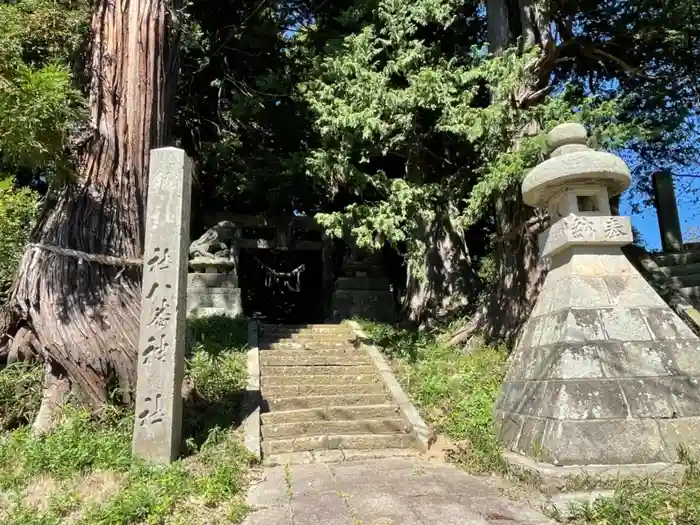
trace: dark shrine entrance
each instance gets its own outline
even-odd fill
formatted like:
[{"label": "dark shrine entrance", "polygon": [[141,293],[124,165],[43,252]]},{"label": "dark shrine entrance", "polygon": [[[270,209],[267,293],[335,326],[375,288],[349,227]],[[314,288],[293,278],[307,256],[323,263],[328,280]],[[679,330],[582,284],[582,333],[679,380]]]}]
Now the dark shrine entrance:
[{"label": "dark shrine entrance", "polygon": [[323,276],[323,265],[320,251],[291,251],[248,249],[242,249],[240,253],[240,273],[242,277],[240,282],[243,310],[248,316],[268,322],[293,324],[320,323],[325,320]]},{"label": "dark shrine entrance", "polygon": [[292,324],[321,323],[328,318],[328,305],[333,286],[332,261],[333,243],[324,237],[322,228],[310,217],[261,217],[225,214],[218,214],[210,220],[214,223],[223,220],[232,221],[240,231],[238,263],[238,283],[241,293],[242,310],[246,316],[265,322]]}]

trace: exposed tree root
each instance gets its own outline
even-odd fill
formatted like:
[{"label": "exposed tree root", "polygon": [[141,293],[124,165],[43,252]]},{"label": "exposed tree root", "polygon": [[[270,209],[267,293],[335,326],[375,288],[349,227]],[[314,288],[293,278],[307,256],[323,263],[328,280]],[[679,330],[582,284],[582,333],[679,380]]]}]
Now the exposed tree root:
[{"label": "exposed tree root", "polygon": [[54,428],[60,420],[61,411],[67,401],[71,391],[71,384],[65,371],[58,364],[47,362],[44,366],[44,378],[43,391],[41,405],[31,429],[37,434],[43,434],[48,432]]}]

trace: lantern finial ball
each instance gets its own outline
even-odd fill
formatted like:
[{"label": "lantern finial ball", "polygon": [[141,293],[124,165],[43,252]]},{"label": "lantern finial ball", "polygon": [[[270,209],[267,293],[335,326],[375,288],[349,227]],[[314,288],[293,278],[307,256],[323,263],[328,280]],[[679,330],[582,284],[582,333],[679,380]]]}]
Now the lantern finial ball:
[{"label": "lantern finial ball", "polygon": [[556,150],[563,147],[570,146],[577,147],[578,150],[587,149],[587,142],[588,134],[586,128],[582,125],[578,123],[574,123],[570,122],[561,124],[552,129],[547,136],[547,146],[552,155],[556,156]]},{"label": "lantern finial ball", "polygon": [[557,126],[547,134],[547,145],[550,151],[550,158],[532,169],[525,178],[522,184],[522,192],[525,204],[537,208],[549,208],[551,199],[557,199],[559,194],[569,188],[586,186],[592,188],[605,188],[609,197],[617,196],[629,186],[631,179],[629,169],[621,158],[613,154],[590,149],[587,145],[587,129],[579,123],[569,122]]}]

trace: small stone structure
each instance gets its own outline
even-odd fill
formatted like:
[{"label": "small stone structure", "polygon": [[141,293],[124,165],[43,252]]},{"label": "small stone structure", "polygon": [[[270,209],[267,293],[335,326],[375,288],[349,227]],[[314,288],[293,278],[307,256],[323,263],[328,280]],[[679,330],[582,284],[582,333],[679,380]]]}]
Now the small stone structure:
[{"label": "small stone structure", "polygon": [[700,341],[643,278],[622,253],[621,246],[633,242],[630,218],[610,215],[609,198],[623,192],[631,182],[628,168],[618,156],[587,149],[585,128],[575,123],[556,127],[548,136],[551,158],[530,171],[522,186],[524,201],[530,206],[549,209],[552,225],[540,238],[541,255],[550,259],[550,269],[534,309],[510,359],[508,371],[495,407],[501,437],[512,461],[521,461],[521,466],[542,465],[541,473],[552,466],[643,465],[678,461],[677,444],[700,447]]},{"label": "small stone structure", "polygon": [[357,317],[384,322],[395,322],[397,318],[393,293],[391,289],[391,285],[377,256],[369,256],[364,252],[354,249],[351,256],[345,261],[340,270],[340,274],[335,280],[331,303],[332,320],[337,321]]},{"label": "small stone structure", "polygon": [[136,401],[133,440],[133,454],[154,462],[168,462],[174,460],[179,452],[182,428],[182,386],[184,371],[186,336],[186,300],[191,191],[191,163],[184,151],[174,148],[164,148],[151,151],[143,271],[142,304],[138,350]]},{"label": "small stone structure", "polygon": [[189,266],[192,271],[188,276],[188,293],[187,308],[188,314],[194,317],[216,315],[238,316],[242,313],[241,293],[238,281],[238,261],[240,245],[240,235],[238,227],[230,221],[221,221],[191,244],[189,250],[190,257]]}]

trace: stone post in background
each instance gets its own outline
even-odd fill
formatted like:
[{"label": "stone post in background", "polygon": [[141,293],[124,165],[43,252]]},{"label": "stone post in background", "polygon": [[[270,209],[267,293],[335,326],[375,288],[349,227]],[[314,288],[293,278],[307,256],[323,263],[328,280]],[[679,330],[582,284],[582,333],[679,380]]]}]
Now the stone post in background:
[{"label": "stone post in background", "polygon": [[142,303],[138,352],[138,369],[133,445],[134,455],[156,462],[169,462],[175,459],[179,452],[182,428],[182,388],[186,340],[186,306],[191,189],[191,163],[184,151],[176,148],[163,148],[151,151],[143,265]]},{"label": "stone post in background", "polygon": [[681,228],[672,174],[668,170],[657,172],[652,175],[655,203],[663,252],[679,252],[683,251],[683,244]]},{"label": "stone post in background", "polygon": [[631,182],[627,165],[616,155],[591,150],[586,146],[587,132],[580,124],[565,124],[556,127],[548,136],[551,158],[534,168],[522,183],[523,200],[530,206],[549,209],[552,225],[540,238],[541,255],[550,259],[550,268],[535,307],[510,358],[508,370],[495,409],[507,460],[515,466],[536,470],[542,476],[570,465],[574,474],[583,466],[628,466],[677,462],[677,445],[682,443],[698,451],[700,440],[700,345],[697,337],[658,295],[621,252],[621,246],[633,242],[630,219],[610,214],[609,198],[623,192]]}]

